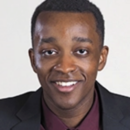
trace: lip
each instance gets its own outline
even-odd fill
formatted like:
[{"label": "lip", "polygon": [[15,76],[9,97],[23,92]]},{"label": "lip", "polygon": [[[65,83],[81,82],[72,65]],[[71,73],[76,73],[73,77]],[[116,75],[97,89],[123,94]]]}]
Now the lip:
[{"label": "lip", "polygon": [[[72,92],[75,88],[76,89],[77,86],[78,88],[78,84],[81,82],[77,81],[76,80],[77,83],[73,85],[69,86],[61,86],[56,84],[57,81],[53,82],[52,83],[59,92],[68,93]],[[66,82],[64,81],[62,80],[62,82]],[[72,81],[72,80],[71,79],[71,81]],[[69,82],[69,81],[68,80],[68,82]]]}]

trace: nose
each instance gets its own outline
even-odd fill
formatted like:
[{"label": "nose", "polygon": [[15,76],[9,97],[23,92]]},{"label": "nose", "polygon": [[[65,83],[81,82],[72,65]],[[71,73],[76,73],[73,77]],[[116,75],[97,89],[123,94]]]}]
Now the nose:
[{"label": "nose", "polygon": [[57,64],[54,68],[55,70],[60,72],[68,74],[67,73],[73,72],[77,70],[77,66],[76,66],[74,58],[71,56],[64,55],[66,56],[62,56],[59,60]]}]

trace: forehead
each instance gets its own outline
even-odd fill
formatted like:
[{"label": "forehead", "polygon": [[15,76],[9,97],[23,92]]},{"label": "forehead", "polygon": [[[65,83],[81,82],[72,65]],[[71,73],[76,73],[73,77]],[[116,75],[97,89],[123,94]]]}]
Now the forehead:
[{"label": "forehead", "polygon": [[54,38],[61,43],[66,42],[74,38],[75,37],[85,37],[91,39],[91,41],[96,42],[94,43],[100,42],[100,38],[97,32],[97,30],[95,18],[92,13],[82,13],[64,12],[52,12],[46,11],[48,12],[42,12],[38,15],[35,26],[33,39],[34,45],[43,38],[53,37]]},{"label": "forehead", "polygon": [[67,25],[72,26],[78,24],[76,25],[89,26],[95,30],[96,30],[96,23],[94,15],[91,13],[83,13],[67,12],[57,12],[49,11],[45,11],[43,12],[42,12],[38,15],[35,26],[35,30],[36,28],[41,29],[42,29],[40,25],[43,25],[44,23],[44,26],[49,25],[47,26],[52,26],[52,25],[56,27],[62,27],[62,25]]},{"label": "forehead", "polygon": [[77,12],[65,12],[51,11],[44,11],[42,12],[38,15],[37,19],[46,20],[44,19],[49,20],[52,18],[54,18],[54,20],[58,19],[59,17],[59,19],[64,17],[64,18],[68,19],[66,18],[71,19],[73,19],[74,18],[79,21],[80,19],[80,21],[84,20],[82,21],[86,20],[89,21],[87,20],[92,20],[93,21],[94,20],[95,22],[94,15],[90,12],[81,12],[83,13]]}]

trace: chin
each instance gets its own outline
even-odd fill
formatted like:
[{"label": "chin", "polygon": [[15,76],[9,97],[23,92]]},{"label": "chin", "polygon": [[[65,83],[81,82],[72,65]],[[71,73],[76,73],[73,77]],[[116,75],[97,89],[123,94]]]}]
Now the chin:
[{"label": "chin", "polygon": [[57,105],[60,109],[64,110],[68,110],[72,109],[76,107],[78,103],[70,101],[61,101],[63,102],[58,102]]}]

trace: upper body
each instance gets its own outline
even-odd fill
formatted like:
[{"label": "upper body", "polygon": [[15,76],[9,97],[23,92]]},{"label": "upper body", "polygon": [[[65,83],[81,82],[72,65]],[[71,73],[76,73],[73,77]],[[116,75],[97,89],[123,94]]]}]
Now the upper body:
[{"label": "upper body", "polygon": [[[47,130],[49,129],[45,129],[45,122],[49,122],[52,120],[48,118],[50,117],[43,117],[47,120],[42,120],[42,116],[46,116],[45,112],[46,112],[50,111],[45,109],[47,108],[45,107],[41,107],[42,101],[41,96],[42,98],[42,88],[39,89],[39,90],[35,92],[31,92],[15,97],[1,100],[0,103],[0,130],[40,130]],[[95,86],[98,94],[99,103],[100,107],[100,130],[129,130],[130,128],[130,110],[129,112],[130,104],[130,100],[129,98],[110,93],[105,89],[98,83],[96,82]],[[56,130],[55,127],[58,130],[64,130],[66,129],[60,127],[61,125],[60,123],[59,126],[55,126],[54,129],[53,128],[54,124],[49,124],[47,125],[52,125],[51,130]],[[80,124],[85,126],[85,130],[89,130],[89,128],[93,128],[92,126],[94,121],[92,121],[86,128],[85,124]],[[93,120],[96,119],[94,115]],[[45,121],[42,124],[41,121]],[[41,125],[42,126],[44,127],[41,129]],[[77,129],[80,130],[84,130],[82,129]],[[98,130],[98,129],[99,128],[95,129]],[[43,112],[42,111],[46,110]],[[53,115],[51,114],[52,117]],[[79,128],[81,127],[76,127]],[[54,121],[54,117],[53,118]],[[56,117],[55,118],[57,120]]]},{"label": "upper body", "polygon": [[[29,51],[29,55],[32,67],[34,71],[37,75],[40,83],[42,87],[43,93],[42,99],[44,99],[47,107],[69,128],[76,128],[82,121],[90,111],[94,103],[95,84],[98,71],[102,70],[106,64],[108,52],[108,47],[103,44],[104,40],[104,20],[102,15],[99,9],[93,4],[87,0],[71,0],[71,2],[67,0],[47,0],[38,6],[33,15],[32,20],[32,26],[31,30],[32,38],[32,47]],[[1,101],[2,111],[1,117],[2,123],[7,121],[7,116],[9,121],[7,125],[2,127],[9,128],[13,127],[14,130],[18,129],[32,129],[36,128],[39,129],[39,125],[35,125],[40,122],[41,113],[40,106],[41,98],[37,98],[42,94],[27,94],[13,99],[9,99]],[[107,92],[103,90],[98,96],[105,102],[109,102],[105,106],[102,101],[100,107],[101,105],[103,110],[103,115],[101,119],[103,123],[103,126],[107,129],[108,124],[111,123],[111,127],[117,128],[117,123],[116,119],[118,120],[118,124],[121,119],[127,116],[125,112],[129,113],[126,106],[118,101],[119,99],[125,102],[129,103],[129,99],[126,99],[114,96],[107,96],[104,100],[102,96]],[[13,115],[18,111],[17,116],[24,122],[20,123]],[[110,118],[109,115],[105,116],[106,111],[107,113],[112,115],[115,111],[115,115]],[[28,126],[30,120],[26,120],[32,117],[33,113],[33,120],[31,120],[31,128],[29,124]],[[120,109],[118,110],[118,105],[119,106],[124,115],[125,116],[121,115]],[[128,126],[127,119],[124,124],[124,125]],[[36,99],[31,97],[36,95]],[[114,110],[111,110],[110,106],[112,106]],[[33,105],[34,109],[30,109]],[[10,102],[9,107],[7,104]],[[120,130],[121,128],[125,128],[120,126]],[[115,103],[117,106],[114,107]],[[14,123],[16,126],[15,128]]]}]

